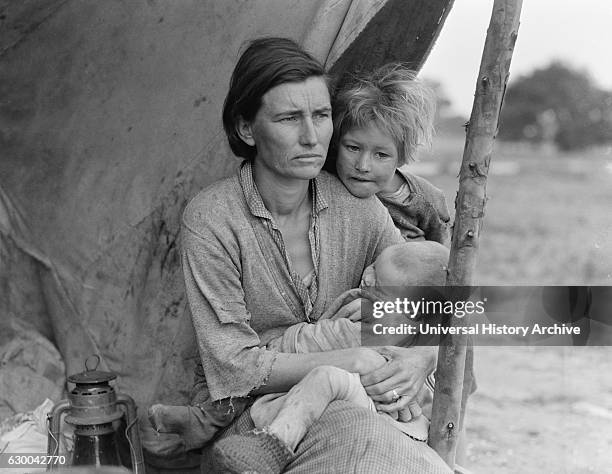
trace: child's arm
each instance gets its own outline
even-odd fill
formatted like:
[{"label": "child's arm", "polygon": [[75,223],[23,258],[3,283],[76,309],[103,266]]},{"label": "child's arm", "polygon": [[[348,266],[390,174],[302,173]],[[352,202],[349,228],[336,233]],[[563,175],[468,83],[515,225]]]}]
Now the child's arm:
[{"label": "child's arm", "polygon": [[404,165],[397,170],[407,184],[394,195],[377,195],[382,203],[387,207],[394,223],[406,240],[419,240],[423,239],[436,241],[446,246],[450,245],[450,217],[444,193],[428,181],[409,172]]},{"label": "child's arm", "polygon": [[419,206],[418,225],[425,233],[425,239],[436,241],[446,246],[450,245],[450,216],[446,202],[446,197],[443,191],[438,188],[424,178],[414,175],[405,174],[406,179],[411,181],[411,183],[418,191],[422,200],[422,205]]}]

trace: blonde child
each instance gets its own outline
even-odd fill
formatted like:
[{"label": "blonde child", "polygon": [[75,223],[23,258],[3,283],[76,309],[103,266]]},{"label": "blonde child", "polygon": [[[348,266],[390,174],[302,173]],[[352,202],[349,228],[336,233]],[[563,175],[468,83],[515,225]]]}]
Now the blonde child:
[{"label": "blonde child", "polygon": [[396,226],[407,240],[433,240],[448,246],[450,239],[450,219],[444,194],[427,180],[410,172],[408,163],[415,161],[417,150],[422,145],[429,145],[432,139],[435,108],[435,95],[431,89],[416,79],[416,73],[398,64],[391,64],[382,67],[370,74],[362,76],[338,91],[333,102],[334,135],[325,169],[336,174],[350,192],[357,197],[365,198],[375,194],[388,209]]}]

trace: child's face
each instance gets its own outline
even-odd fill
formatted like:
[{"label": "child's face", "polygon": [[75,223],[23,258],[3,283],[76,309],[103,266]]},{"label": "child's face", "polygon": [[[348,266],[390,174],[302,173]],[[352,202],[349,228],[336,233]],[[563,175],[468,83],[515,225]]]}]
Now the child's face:
[{"label": "child's face", "polygon": [[340,179],[349,191],[356,197],[365,198],[373,195],[381,191],[389,190],[398,162],[398,153],[397,148],[391,136],[373,124],[366,127],[349,129],[339,140],[337,162],[337,172]]}]

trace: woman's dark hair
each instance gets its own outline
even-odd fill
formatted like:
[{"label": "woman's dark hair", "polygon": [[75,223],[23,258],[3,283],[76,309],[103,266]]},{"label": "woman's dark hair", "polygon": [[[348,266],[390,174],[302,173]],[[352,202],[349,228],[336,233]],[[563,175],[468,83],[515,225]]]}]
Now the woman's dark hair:
[{"label": "woman's dark hair", "polygon": [[228,93],[223,106],[223,124],[231,149],[235,155],[251,160],[256,156],[256,148],[245,143],[236,132],[239,118],[249,122],[253,120],[261,106],[262,98],[269,90],[281,84],[295,82],[302,82],[311,77],[322,77],[329,86],[327,76],[323,66],[291,39],[277,37],[264,37],[252,41],[239,59],[232,74]]}]

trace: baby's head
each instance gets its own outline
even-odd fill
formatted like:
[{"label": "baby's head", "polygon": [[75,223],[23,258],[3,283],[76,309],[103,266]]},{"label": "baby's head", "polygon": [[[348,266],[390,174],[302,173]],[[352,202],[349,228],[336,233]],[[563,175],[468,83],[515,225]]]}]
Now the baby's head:
[{"label": "baby's head", "polygon": [[387,248],[380,254],[374,263],[366,268],[362,276],[361,287],[374,287],[378,288],[391,287],[432,286],[444,286],[446,281],[449,250],[444,246],[434,241],[416,241],[393,245]]},{"label": "baby's head", "polygon": [[360,78],[337,93],[333,105],[334,134],[332,140],[333,151],[330,156],[335,157],[336,170],[340,179],[353,195],[363,198],[388,190],[397,167],[414,160],[418,146],[431,143],[435,107],[435,96],[432,90],[417,80],[415,72],[396,64],[391,64],[382,67],[370,74]]}]

